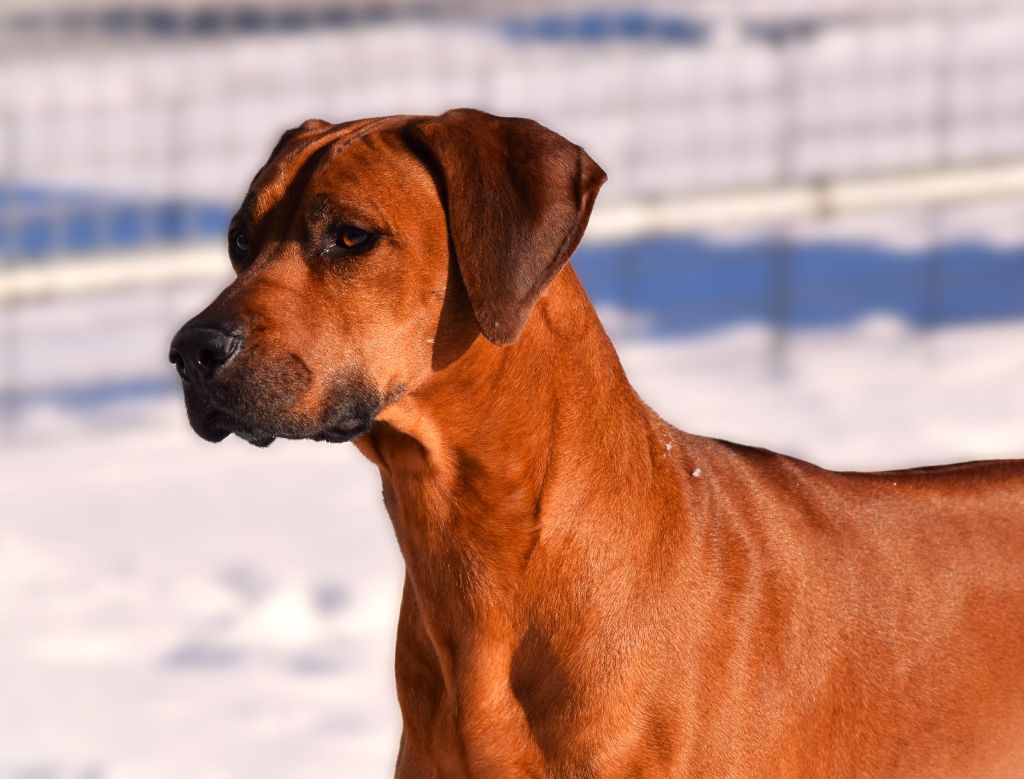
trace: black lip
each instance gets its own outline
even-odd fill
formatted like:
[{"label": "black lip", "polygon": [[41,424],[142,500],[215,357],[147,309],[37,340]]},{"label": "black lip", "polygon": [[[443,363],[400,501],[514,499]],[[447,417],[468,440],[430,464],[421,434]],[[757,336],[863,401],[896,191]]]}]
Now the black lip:
[{"label": "black lip", "polygon": [[253,432],[242,430],[233,431],[236,436],[257,447],[264,448],[268,446],[276,440],[276,436],[271,435],[261,432]]},{"label": "black lip", "polygon": [[196,398],[198,397],[186,398],[186,407],[191,425],[195,433],[201,438],[212,443],[219,443],[232,434],[259,446],[267,446],[274,438],[260,431],[251,430],[240,422],[237,417],[212,403],[208,397]]},{"label": "black lip", "polygon": [[215,442],[222,440],[231,434],[257,447],[264,448],[268,446],[276,440],[276,436],[265,431],[249,428],[232,415],[219,409],[214,409],[206,414],[215,420],[214,427],[219,438]]},{"label": "black lip", "polygon": [[193,420],[192,429],[204,440],[214,443],[218,443],[226,438],[233,431],[227,422],[227,417],[217,409],[207,409],[198,420]]}]

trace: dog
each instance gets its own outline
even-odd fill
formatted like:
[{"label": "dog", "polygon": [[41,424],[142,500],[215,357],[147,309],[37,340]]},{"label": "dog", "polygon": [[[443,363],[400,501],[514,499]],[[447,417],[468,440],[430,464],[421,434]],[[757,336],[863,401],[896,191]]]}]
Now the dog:
[{"label": "dog", "polygon": [[227,233],[235,281],[174,336],[169,356],[181,376],[189,421],[197,434],[214,443],[232,433],[261,447],[278,438],[351,441],[379,468],[386,505],[407,567],[394,660],[404,727],[395,770],[398,777],[1024,777],[1024,461],[994,461],[881,473],[834,473],[791,457],[680,432],[659,418],[634,392],[569,260],[581,238],[605,174],[583,149],[533,121],[459,109],[437,116],[398,116],[335,124],[313,119],[286,133],[254,180]]}]

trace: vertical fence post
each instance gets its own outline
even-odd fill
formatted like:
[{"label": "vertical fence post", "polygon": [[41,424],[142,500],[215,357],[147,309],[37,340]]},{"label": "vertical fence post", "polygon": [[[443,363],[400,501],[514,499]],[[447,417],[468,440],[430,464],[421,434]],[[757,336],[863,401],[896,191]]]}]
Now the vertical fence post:
[{"label": "vertical fence post", "polygon": [[2,333],[0,333],[0,341],[3,357],[2,363],[4,380],[0,388],[0,432],[5,440],[11,440],[15,437],[18,411],[18,383],[17,379],[18,365],[17,355],[18,347],[17,301],[11,299],[2,312]]},{"label": "vertical fence post", "polygon": [[[0,432],[5,440],[13,439],[16,431],[18,411],[18,349],[19,345],[18,302],[12,298],[0,313],[0,352],[2,356],[2,372],[3,380],[0,385]],[[6,162],[4,168],[7,180],[3,185],[7,190],[3,213],[2,228],[4,236],[4,247],[0,257],[5,265],[10,265],[15,262],[17,254],[17,215],[15,203],[18,196],[16,117],[13,105],[8,105],[0,116],[0,125],[5,142],[3,152]]]},{"label": "vertical fence post", "polygon": [[[619,298],[621,305],[621,318],[620,331],[629,336],[637,335],[635,306],[639,303],[636,288],[636,268],[641,248],[637,246],[638,240],[634,239],[620,244],[616,252],[618,259],[618,270]],[[628,136],[631,140],[628,146],[625,161],[627,170],[637,170],[642,156],[638,130],[643,104],[640,98],[639,90],[631,90],[628,99],[628,113],[631,123]],[[621,55],[623,67],[628,69],[634,84],[639,75],[638,54],[631,50]]]},{"label": "vertical fence post", "polygon": [[[947,207],[939,203],[925,206],[924,215],[928,244],[924,259],[922,278],[921,311],[918,329],[927,360],[932,356],[929,347],[930,337],[941,322],[942,269],[944,228]],[[935,70],[936,93],[934,109],[932,113],[932,131],[935,148],[935,163],[939,166],[949,165],[951,153],[950,147],[952,120],[952,101],[953,55],[952,48],[956,22],[951,8],[943,7],[941,45],[936,53]]]},{"label": "vertical fence post", "polygon": [[[799,70],[797,58],[797,46],[818,31],[817,20],[796,18],[756,25],[749,31],[773,50],[779,69],[778,99],[780,122],[776,152],[778,181],[782,184],[790,183],[796,174],[796,156],[800,141],[799,132]],[[776,377],[784,377],[788,371],[787,363],[793,301],[793,252],[791,226],[782,224],[774,229],[769,245],[770,271],[768,313],[772,328],[772,336],[769,357],[769,368]]]}]

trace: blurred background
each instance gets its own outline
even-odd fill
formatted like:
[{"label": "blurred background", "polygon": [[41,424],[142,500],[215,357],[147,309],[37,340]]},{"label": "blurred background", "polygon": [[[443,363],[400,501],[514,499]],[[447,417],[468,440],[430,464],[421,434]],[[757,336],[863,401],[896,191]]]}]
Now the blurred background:
[{"label": "blurred background", "polygon": [[230,279],[224,236],[227,220],[281,132],[311,116],[335,120],[466,106],[538,119],[586,148],[610,175],[575,263],[641,394],[667,419],[688,431],[761,444],[836,468],[872,469],[1024,454],[1024,5],[1018,0],[692,0],[687,3],[521,2],[514,5],[435,2],[4,0],[0,13],[0,777],[26,779],[388,776],[398,744],[391,656],[402,569],[373,469],[349,446],[280,442],[264,452],[232,439],[214,448],[189,432],[166,347],[173,332]]}]

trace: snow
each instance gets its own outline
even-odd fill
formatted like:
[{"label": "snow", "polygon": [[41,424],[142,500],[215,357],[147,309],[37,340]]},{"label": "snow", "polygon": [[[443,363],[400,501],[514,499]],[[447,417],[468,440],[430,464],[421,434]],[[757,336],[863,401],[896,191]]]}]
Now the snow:
[{"label": "snow", "polygon": [[331,765],[355,776],[385,776],[394,753],[397,722],[391,667],[395,605],[400,594],[401,564],[380,504],[376,473],[351,447],[295,446],[263,457],[237,440],[218,448],[205,446],[180,425],[12,447],[0,453],[0,505],[5,506],[0,529],[0,619],[6,630],[0,649],[0,777],[29,775],[126,777],[323,776]]}]

